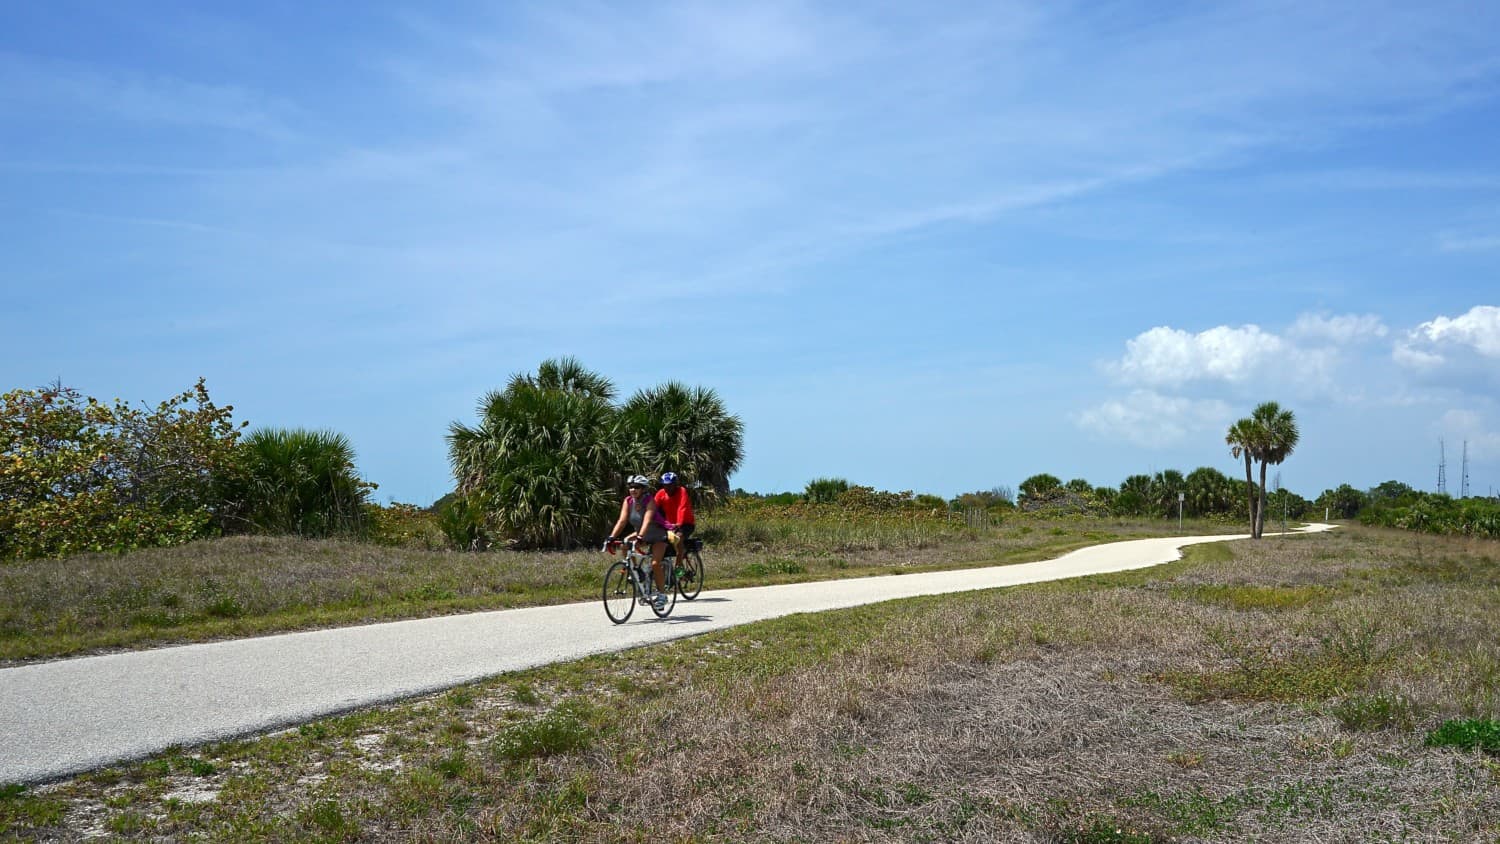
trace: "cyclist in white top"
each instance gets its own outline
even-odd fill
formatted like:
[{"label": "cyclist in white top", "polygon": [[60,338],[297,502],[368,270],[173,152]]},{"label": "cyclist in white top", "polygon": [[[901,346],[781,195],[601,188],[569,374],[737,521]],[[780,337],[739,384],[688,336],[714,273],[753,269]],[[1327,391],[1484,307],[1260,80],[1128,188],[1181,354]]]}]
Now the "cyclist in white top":
[{"label": "cyclist in white top", "polygon": [[667,533],[665,520],[649,488],[650,480],[642,475],[633,475],[627,482],[628,497],[622,502],[619,518],[610,533],[611,539],[616,539],[628,524],[634,531],[624,539],[637,543],[636,547],[639,552],[649,546],[652,559],[652,575],[657,592],[654,600],[659,606],[665,604],[665,570],[663,562],[667,546]]}]

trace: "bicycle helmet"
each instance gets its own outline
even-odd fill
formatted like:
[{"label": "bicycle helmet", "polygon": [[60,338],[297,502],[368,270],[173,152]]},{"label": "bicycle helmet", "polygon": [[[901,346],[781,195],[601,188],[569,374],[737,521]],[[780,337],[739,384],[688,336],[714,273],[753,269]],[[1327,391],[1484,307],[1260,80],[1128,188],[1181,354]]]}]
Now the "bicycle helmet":
[{"label": "bicycle helmet", "polygon": [[669,485],[677,483],[677,475],[673,472],[668,471],[661,475],[660,481],[664,485]]},{"label": "bicycle helmet", "polygon": [[630,477],[627,482],[627,487],[638,486],[649,489],[651,482],[646,476],[637,474]]}]

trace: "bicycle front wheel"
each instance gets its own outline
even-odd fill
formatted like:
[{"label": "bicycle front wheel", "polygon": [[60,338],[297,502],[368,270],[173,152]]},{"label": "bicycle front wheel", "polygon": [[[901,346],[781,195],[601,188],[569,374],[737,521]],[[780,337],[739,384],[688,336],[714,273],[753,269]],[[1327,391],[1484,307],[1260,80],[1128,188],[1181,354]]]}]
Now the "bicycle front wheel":
[{"label": "bicycle front wheel", "polygon": [[658,607],[654,601],[651,605],[653,613],[659,618],[664,618],[671,614],[677,599],[677,589],[669,583],[665,591],[666,600]]},{"label": "bicycle front wheel", "polygon": [[613,623],[621,624],[627,621],[634,612],[636,591],[629,568],[624,561],[612,563],[605,576],[603,590],[603,601],[605,612]]},{"label": "bicycle front wheel", "polygon": [[681,564],[684,573],[677,581],[677,591],[684,600],[690,601],[696,598],[701,592],[703,586],[704,568],[700,554],[696,551],[691,551],[683,557]]}]

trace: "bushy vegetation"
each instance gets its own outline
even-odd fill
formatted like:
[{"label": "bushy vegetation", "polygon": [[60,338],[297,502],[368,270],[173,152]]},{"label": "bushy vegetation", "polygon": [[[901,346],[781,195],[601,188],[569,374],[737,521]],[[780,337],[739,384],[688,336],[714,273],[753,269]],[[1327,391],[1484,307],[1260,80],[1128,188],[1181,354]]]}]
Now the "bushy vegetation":
[{"label": "bushy vegetation", "polygon": [[788,549],[814,548],[833,554],[851,551],[930,547],[943,541],[974,536],[962,513],[935,496],[921,496],[910,491],[894,492],[882,491],[837,479],[844,488],[834,493],[826,478],[809,484],[808,492],[799,498],[736,496],[716,510],[701,534],[706,541],[723,545],[771,546]]},{"label": "bushy vegetation", "polygon": [[1421,492],[1412,490],[1393,498],[1375,498],[1359,512],[1359,519],[1363,524],[1399,528],[1426,533],[1500,538],[1500,500],[1480,498],[1455,499],[1443,494]]},{"label": "bushy vegetation", "polygon": [[[1127,476],[1117,487],[1091,485],[1086,479],[1076,478],[1064,483],[1054,475],[1043,473],[1028,478],[1020,484],[1021,493],[1016,505],[1021,511],[1060,515],[1068,514],[1101,517],[1156,518],[1160,519],[1175,518],[1179,515],[1179,495],[1182,496],[1180,513],[1184,518],[1205,519],[1227,519],[1243,517],[1251,485],[1230,478],[1215,467],[1199,467],[1186,475],[1175,469]],[[1302,518],[1309,506],[1306,500],[1287,490],[1275,490],[1268,498],[1267,509],[1278,518],[1285,509],[1288,519]],[[983,500],[977,492],[954,500],[954,507]],[[1009,506],[1008,499],[991,499],[1003,509]]]},{"label": "bushy vegetation", "polygon": [[239,430],[231,420],[232,407],[214,405],[201,378],[195,387],[150,408],[133,406],[121,400],[105,403],[58,384],[36,390],[17,390],[0,395],[0,558],[55,556],[88,551],[124,551],[136,548],[176,544],[217,532],[222,527],[223,482],[235,473]]},{"label": "bushy vegetation", "polygon": [[202,379],[191,389],[149,408],[117,400],[106,403],[59,384],[35,390],[16,390],[0,396],[0,559],[54,557],[89,552],[117,552],[173,545],[226,533],[282,533],[306,536],[366,536],[371,524],[370,485],[357,475],[351,444],[337,432],[267,429],[241,435],[248,423],[232,421],[233,407],[214,404]]}]

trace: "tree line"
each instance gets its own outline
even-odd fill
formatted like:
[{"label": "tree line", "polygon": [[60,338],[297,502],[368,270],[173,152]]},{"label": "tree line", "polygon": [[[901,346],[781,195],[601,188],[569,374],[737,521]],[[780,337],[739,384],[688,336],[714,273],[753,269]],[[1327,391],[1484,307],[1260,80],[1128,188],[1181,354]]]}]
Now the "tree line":
[{"label": "tree line", "polygon": [[102,401],[60,384],[0,394],[0,560],[172,545],[233,532],[378,539],[422,531],[432,520],[456,548],[475,548],[501,540],[520,547],[563,547],[599,536],[612,516],[625,475],[675,470],[707,507],[728,493],[728,478],[743,460],[742,425],[712,390],[670,382],[640,391],[617,405],[613,383],[571,358],[544,361],[534,374],[520,374],[480,400],[477,424],[452,423],[447,438],[456,489],[426,513],[408,504],[382,508],[369,500],[377,485],[361,479],[349,439],[335,431],[265,427],[247,431],[248,423],[232,420],[233,406],[214,403],[204,382],[155,406]]}]

